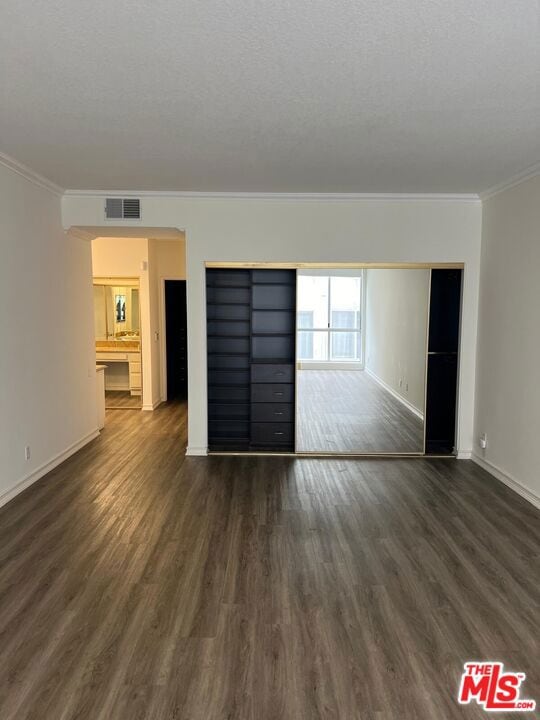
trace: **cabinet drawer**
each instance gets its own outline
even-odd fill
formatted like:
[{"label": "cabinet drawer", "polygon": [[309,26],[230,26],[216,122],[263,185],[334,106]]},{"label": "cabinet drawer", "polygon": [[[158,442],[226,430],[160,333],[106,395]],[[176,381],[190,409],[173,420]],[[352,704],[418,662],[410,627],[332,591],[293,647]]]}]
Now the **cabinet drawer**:
[{"label": "cabinet drawer", "polygon": [[282,402],[294,402],[294,385],[290,384],[277,384],[255,384],[251,386],[251,399],[253,403]]},{"label": "cabinet drawer", "polygon": [[128,354],[120,352],[96,352],[96,359],[98,362],[107,360],[108,361],[115,361],[124,362],[128,360]]},{"label": "cabinet drawer", "polygon": [[251,443],[258,445],[282,445],[292,443],[294,438],[294,427],[293,423],[270,422],[251,422]]},{"label": "cabinet drawer", "polygon": [[129,364],[129,369],[130,373],[141,373],[141,362],[139,361],[130,361]]},{"label": "cabinet drawer", "polygon": [[251,381],[254,383],[270,383],[274,382],[279,383],[290,383],[294,382],[294,365],[290,364],[262,364],[252,364],[251,369]]},{"label": "cabinet drawer", "polygon": [[142,385],[141,378],[141,373],[130,373],[129,377],[129,381],[130,389],[141,389]]},{"label": "cabinet drawer", "polygon": [[251,407],[251,420],[255,422],[294,422],[294,407],[292,403],[253,403]]}]

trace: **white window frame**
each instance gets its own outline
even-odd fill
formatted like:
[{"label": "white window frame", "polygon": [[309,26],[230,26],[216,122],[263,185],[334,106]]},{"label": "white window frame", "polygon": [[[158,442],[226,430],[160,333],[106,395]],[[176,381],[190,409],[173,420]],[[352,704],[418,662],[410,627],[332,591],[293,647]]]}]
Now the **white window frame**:
[{"label": "white window frame", "polygon": [[[327,271],[319,273],[328,279],[328,309],[327,314],[328,320],[327,327],[323,328],[316,327],[310,328],[297,328],[297,335],[303,332],[325,332],[327,341],[327,354],[328,360],[324,361],[316,360],[308,360],[297,358],[297,364],[300,369],[348,369],[363,370],[365,363],[365,306],[366,294],[365,271],[362,269],[351,273],[344,274]],[[343,276],[354,277],[361,277],[360,292],[360,329],[346,328],[331,328],[331,301],[332,285],[331,278]],[[360,337],[360,358],[356,360],[331,360],[331,334],[340,332],[351,333],[358,333]],[[305,275],[312,275],[306,271]]]}]

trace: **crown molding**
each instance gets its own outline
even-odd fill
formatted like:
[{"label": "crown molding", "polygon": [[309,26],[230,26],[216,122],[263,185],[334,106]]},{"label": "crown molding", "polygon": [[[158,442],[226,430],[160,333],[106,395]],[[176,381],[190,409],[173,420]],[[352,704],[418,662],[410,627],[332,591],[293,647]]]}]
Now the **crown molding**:
[{"label": "crown molding", "polygon": [[536,163],[506,180],[480,193],[479,196],[482,201],[486,200],[498,194],[516,186],[536,176],[540,175],[540,163]]},{"label": "crown molding", "polygon": [[0,152],[0,164],[6,167],[24,178],[35,185],[49,191],[58,196],[62,196],[64,193],[64,189],[48,179],[32,170],[32,169],[21,163],[8,155]]},{"label": "crown molding", "polygon": [[479,195],[472,193],[463,194],[451,193],[288,193],[266,192],[212,192],[190,191],[159,191],[83,190],[69,189],[64,192],[64,197],[153,197],[174,198],[194,200],[223,199],[291,201],[324,202],[392,201],[401,202],[416,202],[420,201],[441,202],[467,202],[480,203]]}]

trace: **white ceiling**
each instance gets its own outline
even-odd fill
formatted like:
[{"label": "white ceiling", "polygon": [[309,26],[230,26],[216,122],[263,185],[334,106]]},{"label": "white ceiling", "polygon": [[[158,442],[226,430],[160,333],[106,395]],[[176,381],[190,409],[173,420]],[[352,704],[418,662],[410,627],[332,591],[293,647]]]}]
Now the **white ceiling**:
[{"label": "white ceiling", "polygon": [[2,0],[0,7],[0,149],[65,188],[212,191],[303,192],[479,192],[540,161],[539,0],[151,0],[94,0],[87,2],[64,0]]}]

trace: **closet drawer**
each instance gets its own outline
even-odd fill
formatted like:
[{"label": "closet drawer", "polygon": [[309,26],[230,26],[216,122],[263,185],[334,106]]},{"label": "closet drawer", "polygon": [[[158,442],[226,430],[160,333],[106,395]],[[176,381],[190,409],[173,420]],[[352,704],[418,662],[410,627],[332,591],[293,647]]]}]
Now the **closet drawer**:
[{"label": "closet drawer", "polygon": [[292,443],[294,439],[294,424],[281,422],[251,422],[251,443],[257,445],[282,445]]},{"label": "closet drawer", "polygon": [[291,403],[253,403],[251,406],[251,420],[254,422],[294,422],[294,405]]},{"label": "closet drawer", "polygon": [[140,373],[141,371],[141,362],[139,361],[130,361],[129,364],[129,369],[130,373]]},{"label": "closet drawer", "polygon": [[130,373],[129,376],[129,383],[130,389],[141,389],[142,386],[141,373]]},{"label": "closet drawer", "polygon": [[254,383],[270,383],[274,382],[279,383],[290,383],[294,382],[294,364],[262,364],[251,364],[251,381]]},{"label": "closet drawer", "polygon": [[263,403],[282,402],[287,403],[294,402],[294,384],[277,384],[253,384],[251,387],[251,401],[257,403]]}]

